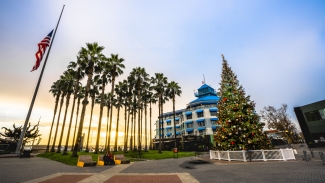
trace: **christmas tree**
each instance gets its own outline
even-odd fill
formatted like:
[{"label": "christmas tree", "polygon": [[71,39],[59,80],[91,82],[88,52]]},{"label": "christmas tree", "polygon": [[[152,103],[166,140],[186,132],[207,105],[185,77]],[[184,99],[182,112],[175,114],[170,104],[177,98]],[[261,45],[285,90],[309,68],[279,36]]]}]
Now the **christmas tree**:
[{"label": "christmas tree", "polygon": [[267,137],[263,132],[263,128],[265,124],[259,122],[259,116],[255,112],[255,103],[252,101],[250,101],[250,96],[245,97],[245,93],[243,87],[239,85],[239,81],[237,80],[237,76],[235,75],[222,55],[223,61],[222,68],[222,72],[221,76],[222,78],[219,90],[218,95],[220,99],[218,103],[218,110],[219,110],[217,114],[219,127],[215,136],[216,148],[220,150],[241,150],[268,149],[272,148],[270,141]]}]

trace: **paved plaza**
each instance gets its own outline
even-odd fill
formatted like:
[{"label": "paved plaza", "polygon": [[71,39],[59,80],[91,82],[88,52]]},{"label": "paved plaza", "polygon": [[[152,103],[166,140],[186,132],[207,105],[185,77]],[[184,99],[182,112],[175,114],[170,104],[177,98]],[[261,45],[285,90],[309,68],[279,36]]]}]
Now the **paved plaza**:
[{"label": "paved plaza", "polygon": [[43,158],[36,157],[20,159],[18,158],[0,158],[0,183],[14,183],[21,182],[32,183],[36,182],[49,183],[63,182],[72,183],[76,182],[81,183],[111,182],[150,183],[195,183],[200,182],[204,183],[227,182],[299,182],[318,183],[325,182],[325,168],[316,150],[315,157],[308,162],[303,161],[303,157],[298,151],[297,160],[289,161],[253,162],[231,162],[214,160],[210,161],[207,155],[198,157],[191,157],[172,159],[145,161],[133,162],[129,164],[110,166],[79,167],[66,165],[61,163]]}]

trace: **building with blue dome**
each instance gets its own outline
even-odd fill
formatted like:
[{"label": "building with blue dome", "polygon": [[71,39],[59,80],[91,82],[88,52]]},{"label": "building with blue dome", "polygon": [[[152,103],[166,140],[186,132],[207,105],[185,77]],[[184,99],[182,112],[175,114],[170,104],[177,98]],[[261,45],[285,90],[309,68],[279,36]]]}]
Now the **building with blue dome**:
[{"label": "building with blue dome", "polygon": [[[187,104],[186,109],[175,110],[175,122],[173,116],[173,111],[165,113],[163,113],[161,121],[162,126],[160,131],[163,145],[163,150],[170,150],[174,148],[175,140],[175,135],[176,137],[177,147],[183,150],[196,150],[200,149],[205,150],[211,147],[213,140],[213,134],[215,134],[218,126],[216,122],[218,119],[216,116],[218,110],[217,105],[219,98],[216,93],[215,89],[204,83],[198,90],[198,92],[194,93],[196,99]],[[157,150],[159,146],[159,124],[157,119],[156,124],[156,134],[153,140],[154,146]],[[174,134],[174,123],[176,130],[176,134]]]}]

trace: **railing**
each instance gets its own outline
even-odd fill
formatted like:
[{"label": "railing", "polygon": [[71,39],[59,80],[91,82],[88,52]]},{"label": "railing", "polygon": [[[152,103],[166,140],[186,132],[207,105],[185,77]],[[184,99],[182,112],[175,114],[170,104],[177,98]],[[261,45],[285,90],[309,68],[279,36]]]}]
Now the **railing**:
[{"label": "railing", "polygon": [[245,161],[243,162],[252,161],[265,161],[280,160],[284,161],[291,160],[295,160],[293,149],[279,149],[277,150],[253,150],[247,151],[243,150],[241,151],[218,151],[210,150],[210,159],[226,160],[231,161]]}]

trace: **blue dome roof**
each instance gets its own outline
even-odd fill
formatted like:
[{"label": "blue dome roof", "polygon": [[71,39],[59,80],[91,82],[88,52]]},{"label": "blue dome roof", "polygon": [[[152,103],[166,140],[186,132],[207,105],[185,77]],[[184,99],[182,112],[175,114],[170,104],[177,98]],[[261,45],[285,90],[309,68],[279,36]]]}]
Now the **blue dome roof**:
[{"label": "blue dome roof", "polygon": [[204,96],[206,97],[202,97],[194,100],[190,102],[190,104],[194,103],[201,102],[205,101],[206,102],[210,101],[214,103],[215,102],[217,102],[220,98],[217,96]]}]

